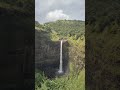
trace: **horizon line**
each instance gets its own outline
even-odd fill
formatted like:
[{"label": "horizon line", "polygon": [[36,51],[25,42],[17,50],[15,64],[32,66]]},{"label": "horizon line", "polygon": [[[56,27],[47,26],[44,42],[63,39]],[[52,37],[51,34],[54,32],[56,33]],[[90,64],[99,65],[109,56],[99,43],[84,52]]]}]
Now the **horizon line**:
[{"label": "horizon line", "polygon": [[70,21],[74,20],[79,21],[84,21],[85,23],[85,20],[81,20],[71,19],[66,19],[68,20],[64,19],[61,19],[53,21],[42,22],[35,20],[36,21],[40,23],[41,24],[43,24],[51,22],[55,22],[61,20],[61,21],[64,20],[68,21],[71,20]]}]

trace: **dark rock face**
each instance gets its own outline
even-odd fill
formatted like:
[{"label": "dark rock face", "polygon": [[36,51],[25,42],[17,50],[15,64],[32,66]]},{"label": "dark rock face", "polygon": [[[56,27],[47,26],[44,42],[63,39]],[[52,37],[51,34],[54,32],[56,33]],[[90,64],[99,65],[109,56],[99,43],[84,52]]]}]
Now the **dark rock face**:
[{"label": "dark rock face", "polygon": [[[59,68],[60,58],[60,41],[52,42],[54,41],[49,40],[49,38],[48,38],[45,40],[43,40],[44,38],[40,40],[40,39],[38,40],[37,34],[40,35],[41,35],[42,32],[40,32],[36,31],[36,35],[35,50],[35,68],[36,68],[44,72],[47,77],[52,78],[56,76],[56,72],[57,72]],[[68,72],[68,66],[69,64],[68,63],[70,62],[68,61],[69,59],[68,51],[69,53],[67,46],[68,48],[68,42],[66,41],[64,42],[63,43],[63,70],[65,73]]]}]

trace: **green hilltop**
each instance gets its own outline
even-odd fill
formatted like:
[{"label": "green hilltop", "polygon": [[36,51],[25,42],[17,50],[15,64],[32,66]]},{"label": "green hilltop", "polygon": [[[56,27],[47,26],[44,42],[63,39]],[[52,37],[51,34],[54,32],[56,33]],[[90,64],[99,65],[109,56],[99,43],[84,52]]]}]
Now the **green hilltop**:
[{"label": "green hilltop", "polygon": [[85,34],[85,22],[84,21],[76,20],[60,20],[53,22],[49,22],[42,25],[40,24],[36,21],[35,24],[36,28],[40,28],[40,29],[48,32],[52,32],[57,34],[60,38],[65,38],[63,37],[70,36],[68,37],[72,36],[76,36],[76,40],[77,39],[80,37],[84,36]]}]

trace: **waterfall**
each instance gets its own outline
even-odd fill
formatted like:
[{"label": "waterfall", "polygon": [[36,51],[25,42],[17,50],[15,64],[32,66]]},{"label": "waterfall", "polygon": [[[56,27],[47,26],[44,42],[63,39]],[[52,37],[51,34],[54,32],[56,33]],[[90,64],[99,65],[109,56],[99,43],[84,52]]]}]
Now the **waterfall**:
[{"label": "waterfall", "polygon": [[61,40],[60,45],[60,60],[59,69],[58,73],[63,73],[63,67],[62,54],[62,48],[63,40]]}]

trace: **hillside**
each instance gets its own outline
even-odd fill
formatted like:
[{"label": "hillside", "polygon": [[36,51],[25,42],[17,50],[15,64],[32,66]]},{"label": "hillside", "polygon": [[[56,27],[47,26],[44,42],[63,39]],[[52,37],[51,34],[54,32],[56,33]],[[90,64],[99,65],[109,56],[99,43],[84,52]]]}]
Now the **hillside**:
[{"label": "hillside", "polygon": [[[84,46],[84,42],[85,42],[84,35],[85,34],[85,28],[84,28],[85,23],[83,21],[75,21],[75,20],[72,21],[72,20],[59,20],[55,22],[49,22],[50,23],[40,24],[37,21],[35,22],[35,28],[37,29],[35,30],[35,40],[36,42],[35,43],[36,44],[36,53],[38,53],[36,55],[38,54],[38,56],[36,56],[36,58],[40,58],[40,54],[42,54],[44,52],[44,54],[46,54],[49,55],[48,57],[52,57],[50,56],[50,51],[52,53],[52,50],[47,51],[47,49],[50,46],[51,47],[53,46],[53,48],[56,48],[56,47],[54,47],[54,45],[57,45],[59,47],[59,39],[61,39],[62,38],[67,40],[69,44],[69,46],[71,48],[71,51],[73,47],[77,49],[77,48],[79,48],[79,46],[82,47],[83,49],[80,50],[80,51],[78,51],[79,49],[77,50],[78,52],[75,52],[79,54],[78,52],[80,52],[80,51],[83,50],[82,52],[84,53],[84,47],[81,46]],[[40,47],[44,46],[44,48],[42,52],[40,52]],[[57,56],[59,61],[59,52],[57,52],[58,53],[58,56]],[[74,56],[74,55],[70,55],[70,56]],[[37,61],[41,61],[37,59]],[[72,51],[71,54],[74,52]],[[44,52],[44,51],[47,51],[47,52]],[[59,49],[57,51],[59,51]],[[45,60],[45,59],[42,59]],[[77,26],[75,27],[75,26]],[[51,45],[52,44],[52,46]],[[52,43],[53,43],[53,44]],[[56,44],[55,44],[56,43]],[[57,43],[58,43],[58,44]],[[46,45],[47,45],[47,46]],[[46,47],[45,46],[46,46]],[[56,50],[55,50],[56,51]],[[70,53],[70,52],[69,52]],[[48,53],[48,54],[47,54]],[[74,53],[75,54],[75,53]],[[73,58],[73,57],[72,57]]]},{"label": "hillside", "polygon": [[[78,90],[81,88],[85,89],[84,88],[84,83],[85,79],[84,77],[85,57],[85,36],[84,38],[85,32],[85,23],[84,21],[74,20],[57,20],[59,21],[44,23],[46,24],[39,24],[36,20],[35,25],[35,53],[36,77],[36,86],[37,90],[40,88],[50,88],[50,90],[55,90],[59,89],[56,87],[60,87],[63,90],[66,88],[67,89],[72,90],[71,85],[65,85],[65,82],[71,83],[75,82],[74,83],[73,87],[77,87],[76,90]],[[60,43],[60,39],[66,40],[67,41],[63,42],[63,68],[65,71],[65,75],[66,77],[62,76],[64,77],[58,78],[54,77],[55,75],[56,70],[59,68],[59,61]],[[40,77],[44,77],[42,78],[51,85],[50,86],[46,84],[47,83],[41,81],[42,83],[37,82]],[[54,83],[51,82],[51,80],[49,80],[49,77],[53,77],[57,80],[53,80]],[[40,74],[39,70],[41,70],[45,73],[45,77]],[[39,86],[40,84],[45,85],[45,87]],[[82,84],[80,86],[79,84],[79,80]],[[79,77],[79,79],[75,79],[78,77]],[[71,81],[68,79],[71,78]],[[46,78],[47,75],[47,80]],[[56,83],[58,84],[53,84]],[[38,76],[39,75],[41,76]],[[62,84],[59,84],[60,83]],[[56,86],[57,85],[59,86]]]},{"label": "hillside", "polygon": [[56,31],[59,36],[64,37],[70,35],[68,36],[72,36],[76,35],[77,37],[78,38],[83,35],[85,34],[85,22],[84,21],[74,20],[57,20],[59,21],[46,23],[43,25],[50,27],[50,28],[52,31]]},{"label": "hillside", "polygon": [[[97,89],[106,90],[119,90],[118,87],[119,89],[118,81],[120,73],[120,68],[119,66],[120,62],[119,58],[120,54],[120,40],[119,42],[120,34],[120,12],[119,7],[120,9],[120,4],[119,0],[113,0],[115,1],[109,0],[106,1],[102,0],[98,1],[94,0],[88,0],[86,4],[86,34],[85,32],[86,38],[86,74],[87,72],[86,80],[87,90],[99,90]],[[117,73],[116,71],[117,69]]]}]

